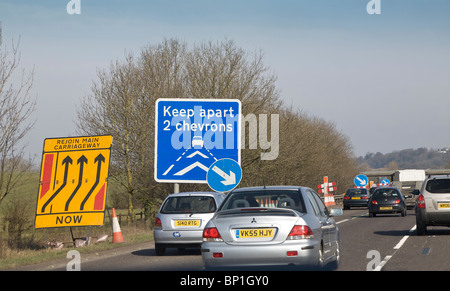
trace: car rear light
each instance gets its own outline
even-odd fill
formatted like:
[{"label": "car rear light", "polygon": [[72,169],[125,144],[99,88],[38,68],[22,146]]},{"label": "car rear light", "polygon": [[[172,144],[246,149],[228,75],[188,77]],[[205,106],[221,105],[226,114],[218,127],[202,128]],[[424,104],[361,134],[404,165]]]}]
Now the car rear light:
[{"label": "car rear light", "polygon": [[351,198],[348,196],[344,196],[343,200],[344,199],[345,200],[349,200]]},{"label": "car rear light", "polygon": [[292,240],[309,238],[313,238],[313,233],[310,227],[309,227],[305,225],[294,225],[287,238],[288,239]]},{"label": "car rear light", "polygon": [[401,201],[402,200],[399,199],[395,200],[395,204],[399,204]]},{"label": "car rear light", "polygon": [[363,196],[362,199],[367,200],[370,198],[367,196]]},{"label": "car rear light", "polygon": [[213,258],[223,258],[223,253],[221,252],[214,252],[213,254]]},{"label": "car rear light", "polygon": [[154,225],[154,229],[157,230],[161,230],[162,228],[162,224],[161,220],[157,217],[156,217]]},{"label": "car rear light", "polygon": [[423,195],[421,193],[418,197],[417,202],[417,208],[425,209],[425,200]]},{"label": "car rear light", "polygon": [[287,255],[288,257],[291,256],[298,256],[298,252],[296,251],[287,251]]},{"label": "car rear light", "polygon": [[203,241],[212,242],[222,242],[223,240],[219,232],[216,227],[211,227],[213,228],[205,228],[203,232]]},{"label": "car rear light", "polygon": [[375,200],[372,200],[372,204],[377,205],[379,203]]}]

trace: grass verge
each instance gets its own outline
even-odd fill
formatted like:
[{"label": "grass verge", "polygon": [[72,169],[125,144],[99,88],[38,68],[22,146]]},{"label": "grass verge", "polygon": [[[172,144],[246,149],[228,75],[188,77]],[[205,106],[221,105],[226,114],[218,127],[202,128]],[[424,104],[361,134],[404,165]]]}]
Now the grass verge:
[{"label": "grass verge", "polygon": [[[10,270],[21,266],[46,262],[49,261],[66,258],[67,252],[70,250],[75,248],[71,241],[66,241],[63,248],[59,250],[53,249],[49,247],[36,250],[31,249],[15,250],[8,249],[3,259],[0,259],[0,270]],[[81,253],[93,253],[106,250],[123,247],[129,245],[150,241],[153,241],[153,232],[147,229],[135,227],[128,227],[126,226],[121,228],[125,241],[124,243],[114,244],[112,242],[112,234],[109,234],[108,242],[98,243],[94,243],[88,246],[80,247],[75,249]]]}]

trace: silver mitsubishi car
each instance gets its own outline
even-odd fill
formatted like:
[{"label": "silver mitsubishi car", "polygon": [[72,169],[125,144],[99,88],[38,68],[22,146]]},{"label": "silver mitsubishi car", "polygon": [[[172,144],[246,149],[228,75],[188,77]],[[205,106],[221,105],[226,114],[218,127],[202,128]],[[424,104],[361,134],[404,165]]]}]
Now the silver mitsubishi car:
[{"label": "silver mitsubishi car", "polygon": [[328,267],[337,268],[339,260],[339,230],[332,216],[342,215],[342,209],[335,208],[328,210],[316,192],[309,188],[296,186],[271,186],[267,187],[253,187],[236,189],[228,194],[218,211],[206,226],[203,232],[202,258],[206,269],[250,267],[298,266],[310,268],[322,268],[328,264]]},{"label": "silver mitsubishi car", "polygon": [[179,248],[200,247],[202,243],[202,233],[205,226],[217,210],[225,197],[225,194],[212,192],[185,192],[181,193],[170,194],[163,202],[156,217],[154,228],[155,251],[158,256],[164,255],[166,248]]}]

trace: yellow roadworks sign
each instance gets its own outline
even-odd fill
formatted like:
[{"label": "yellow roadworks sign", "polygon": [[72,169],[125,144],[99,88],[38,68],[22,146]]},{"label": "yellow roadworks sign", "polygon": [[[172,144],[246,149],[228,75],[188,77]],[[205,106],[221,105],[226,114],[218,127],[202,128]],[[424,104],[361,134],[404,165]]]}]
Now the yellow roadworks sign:
[{"label": "yellow roadworks sign", "polygon": [[104,224],[104,218],[108,172],[112,139],[111,134],[101,136],[88,136],[45,139],[41,167],[39,192],[38,192],[35,224],[35,228],[44,228],[74,226],[99,226]]}]

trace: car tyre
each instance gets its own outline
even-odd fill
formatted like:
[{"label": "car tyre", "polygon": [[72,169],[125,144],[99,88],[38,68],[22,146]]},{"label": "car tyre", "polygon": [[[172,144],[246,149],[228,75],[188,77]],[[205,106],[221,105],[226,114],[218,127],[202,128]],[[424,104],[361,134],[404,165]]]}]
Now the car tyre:
[{"label": "car tyre", "polygon": [[417,235],[422,236],[420,235],[425,235],[426,233],[426,227],[425,223],[424,223],[421,221],[417,219],[416,220],[416,227]]},{"label": "car tyre", "polygon": [[340,260],[340,253],[339,244],[337,241],[335,256],[335,260],[329,263],[327,267],[327,269],[332,270],[337,270],[339,266]]},{"label": "car tyre", "polygon": [[318,262],[317,266],[319,270],[323,270],[325,265],[324,264],[324,260],[323,247],[322,242],[319,249],[319,253]]},{"label": "car tyre", "polygon": [[369,217],[374,217],[377,215],[375,213],[371,212],[369,212]]},{"label": "car tyre", "polygon": [[163,256],[165,253],[166,248],[163,245],[159,244],[155,244],[155,251],[157,256]]}]

